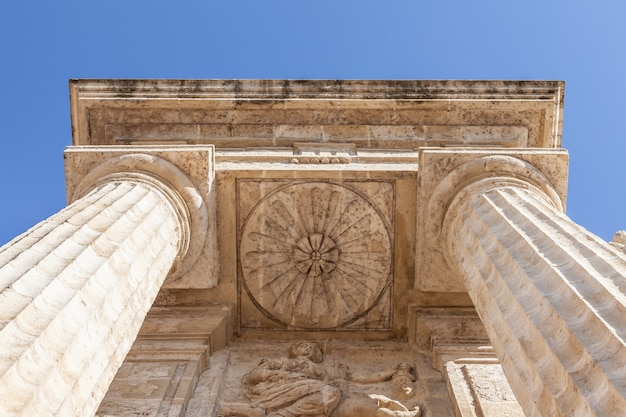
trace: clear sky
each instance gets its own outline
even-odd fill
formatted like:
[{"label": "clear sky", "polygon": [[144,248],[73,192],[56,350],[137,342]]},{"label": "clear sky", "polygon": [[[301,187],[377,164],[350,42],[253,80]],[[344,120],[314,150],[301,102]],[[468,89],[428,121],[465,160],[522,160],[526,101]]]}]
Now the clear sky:
[{"label": "clear sky", "polygon": [[563,145],[570,153],[570,179],[567,212],[571,218],[608,241],[617,229],[626,229],[626,139],[620,123],[626,119],[626,1],[602,1],[495,1],[396,0],[236,1],[127,1],[24,1],[4,1],[0,11],[0,72],[4,86],[0,99],[1,148],[0,153],[0,245],[64,207],[65,203],[63,161],[63,149],[71,144],[68,80],[72,78],[175,78],[372,79],[527,79],[566,80]]}]

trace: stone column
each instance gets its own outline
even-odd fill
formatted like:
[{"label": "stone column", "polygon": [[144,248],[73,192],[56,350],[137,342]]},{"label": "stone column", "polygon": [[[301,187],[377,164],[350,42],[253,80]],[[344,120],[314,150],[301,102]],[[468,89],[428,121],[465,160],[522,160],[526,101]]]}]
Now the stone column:
[{"label": "stone column", "polygon": [[189,241],[188,207],[175,189],[149,174],[137,172],[124,172],[99,178],[86,195],[0,249],[0,416],[89,416],[94,414],[108,387],[134,340],[144,319],[169,271],[185,256]]},{"label": "stone column", "polygon": [[[461,275],[501,362],[515,395],[528,416],[623,416],[626,408],[626,258],[618,250],[576,224],[561,212],[558,202],[542,186],[515,175],[509,177],[493,170],[489,175],[470,184],[458,192],[448,207],[443,226],[447,260]],[[529,166],[519,170],[529,172],[533,168]]]}]

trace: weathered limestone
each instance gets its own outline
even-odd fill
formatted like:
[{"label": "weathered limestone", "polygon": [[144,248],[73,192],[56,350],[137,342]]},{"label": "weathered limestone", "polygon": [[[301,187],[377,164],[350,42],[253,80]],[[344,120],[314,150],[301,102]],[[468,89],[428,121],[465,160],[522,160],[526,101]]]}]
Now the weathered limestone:
[{"label": "weathered limestone", "polygon": [[[529,164],[522,170],[523,162],[501,158],[498,162],[483,157],[471,163],[476,167],[482,166],[492,173],[465,186],[449,205],[443,226],[449,262],[458,268],[516,395],[528,416],[622,416],[626,407],[626,258],[618,250],[580,227],[563,214],[556,194],[547,192],[549,185],[546,181],[534,182],[541,175]],[[517,174],[506,175],[507,166],[512,166]],[[465,166],[458,170],[474,171]]]},{"label": "weathered limestone", "polygon": [[[391,277],[392,234],[386,225],[385,218],[391,218],[391,207],[380,204],[380,200],[393,202],[393,186],[386,182],[376,183],[369,181],[369,189],[339,185],[321,181],[303,184],[287,184],[262,199],[245,221],[240,246],[242,270],[246,290],[255,303],[261,307],[266,315],[285,326],[309,329],[345,328],[365,315],[386,295]],[[376,315],[377,323],[368,323],[368,328],[389,326],[389,307]],[[245,190],[259,189],[259,182],[252,182]],[[378,210],[375,196],[379,196],[378,206],[384,207]]]},{"label": "weathered limestone", "polygon": [[[347,341],[328,341],[319,343],[308,341],[249,341],[235,340],[227,351],[218,353],[215,363],[216,367],[225,362],[226,370],[211,380],[211,391],[220,393],[216,407],[218,414],[212,414],[211,406],[203,413],[189,415],[244,416],[248,417],[269,415],[354,417],[379,416],[420,416],[419,408],[427,408],[432,415],[451,416],[453,412],[440,373],[434,370],[425,355],[415,355],[407,344],[402,342],[371,342],[364,344]],[[373,401],[373,396],[378,396],[381,402]]]},{"label": "weathered limestone", "polygon": [[[416,237],[416,267],[415,286],[423,291],[434,292],[465,292],[466,288],[461,275],[446,259],[444,252],[447,238],[442,231],[443,220],[450,202],[465,184],[478,178],[506,173],[510,176],[520,176],[529,175],[528,166],[533,167],[532,171],[536,177],[533,183],[540,184],[545,193],[550,194],[555,202],[565,202],[567,193],[568,153],[562,149],[491,149],[469,148],[462,149],[442,148],[420,148],[419,153],[419,168],[417,186],[417,200],[421,203],[416,205],[417,216]],[[479,157],[481,161],[490,162],[486,165],[475,162]]]},{"label": "weathered limestone", "polygon": [[[178,307],[153,307],[147,316],[136,340],[110,386],[105,397],[97,410],[96,416],[103,417],[114,416],[118,417],[136,415],[179,417],[185,416],[188,403],[201,373],[209,367],[209,355],[227,346],[232,336],[232,311],[221,306],[180,306]],[[206,402],[210,399],[202,398]]]},{"label": "weathered limestone", "polygon": [[0,294],[3,326],[0,341],[2,372],[0,390],[2,394],[1,415],[90,415],[99,403],[100,396],[94,398],[92,393],[102,393],[121,363],[177,254],[180,228],[171,204],[153,187],[130,180],[105,185],[48,220],[21,238],[16,245],[28,247],[18,253],[11,245],[4,252],[2,270],[3,290]]},{"label": "weathered limestone", "polygon": [[[472,308],[411,308],[409,324],[409,341],[419,351],[431,356],[432,366],[442,374],[446,382],[456,417],[523,417],[524,413],[515,398],[476,311]],[[431,415],[444,415],[439,412]]]},{"label": "weathered limestone", "polygon": [[214,144],[218,149],[257,148],[274,151],[300,143],[346,144],[355,145],[358,149],[403,150],[427,146],[480,146],[553,148],[560,147],[564,83],[549,81],[454,81],[381,80],[86,80],[70,81],[74,145],[203,144]]},{"label": "weathered limestone", "polygon": [[82,191],[88,193],[63,210],[3,247],[0,256],[0,414],[4,416],[86,416],[93,415],[137,334],[142,323],[169,271],[184,262],[190,243],[188,214],[199,207],[189,207],[178,191],[150,173],[118,169],[112,175],[86,175]]},{"label": "weathered limestone", "polygon": [[[6,372],[0,374],[0,406],[10,415],[186,416],[251,415],[293,412],[297,402],[328,416],[411,415],[472,417],[521,416],[518,399],[529,416],[615,416],[624,410],[625,318],[623,232],[608,246],[563,216],[567,190],[568,155],[561,147],[563,82],[451,81],[76,80],[71,82],[73,145],[65,153],[69,209],[2,250],[4,291],[0,291],[0,343]],[[284,358],[294,339],[313,343],[328,357],[320,368],[304,357]],[[280,391],[297,399],[292,403],[270,404],[260,398],[274,376],[283,381]],[[335,393],[326,404],[309,393]],[[140,331],[139,326],[154,299],[155,303]],[[292,392],[292,379],[304,392]],[[309,378],[294,374],[301,366]]]}]

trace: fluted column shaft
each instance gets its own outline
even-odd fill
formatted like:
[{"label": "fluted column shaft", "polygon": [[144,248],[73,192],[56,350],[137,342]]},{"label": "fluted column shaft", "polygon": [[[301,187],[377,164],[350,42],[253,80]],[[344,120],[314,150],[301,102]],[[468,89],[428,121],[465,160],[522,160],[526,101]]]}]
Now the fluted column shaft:
[{"label": "fluted column shaft", "polygon": [[502,186],[498,188],[477,189],[452,203],[444,223],[448,248],[448,257],[464,277],[466,287],[486,328],[517,398],[528,416],[623,416],[626,410],[626,258],[614,248],[576,224],[553,207],[546,196],[533,187]]},{"label": "fluted column shaft", "polygon": [[89,416],[94,414],[110,383],[135,339],[143,320],[168,272],[177,258],[181,242],[181,223],[171,199],[154,183],[126,179],[109,181],[0,249],[0,416]]}]

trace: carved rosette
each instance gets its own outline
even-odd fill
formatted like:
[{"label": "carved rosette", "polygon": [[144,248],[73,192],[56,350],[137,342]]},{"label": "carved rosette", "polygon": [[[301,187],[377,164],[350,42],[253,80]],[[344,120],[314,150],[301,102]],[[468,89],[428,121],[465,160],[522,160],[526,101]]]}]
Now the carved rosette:
[{"label": "carved rosette", "polygon": [[391,241],[385,222],[375,206],[358,193],[340,185],[322,182],[290,184],[268,195],[256,205],[243,226],[240,250],[243,284],[254,303],[269,317],[288,326],[307,329],[331,329],[350,323],[365,314],[380,298],[390,279],[392,262]]}]

